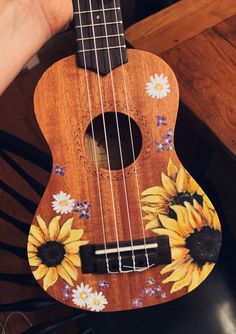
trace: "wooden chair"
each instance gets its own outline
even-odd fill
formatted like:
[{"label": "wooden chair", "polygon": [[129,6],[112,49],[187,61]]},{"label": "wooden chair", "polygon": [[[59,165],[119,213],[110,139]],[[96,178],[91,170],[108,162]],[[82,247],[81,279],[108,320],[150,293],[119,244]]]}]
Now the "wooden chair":
[{"label": "wooden chair", "polygon": [[236,88],[236,2],[231,0],[182,0],[176,4],[155,14],[132,26],[126,32],[126,38],[133,47],[154,53],[166,60],[175,72],[179,82],[182,102],[185,106],[185,115],[205,140],[226,157],[235,165],[236,157],[236,140],[235,136],[236,130],[236,104],[235,100]]}]

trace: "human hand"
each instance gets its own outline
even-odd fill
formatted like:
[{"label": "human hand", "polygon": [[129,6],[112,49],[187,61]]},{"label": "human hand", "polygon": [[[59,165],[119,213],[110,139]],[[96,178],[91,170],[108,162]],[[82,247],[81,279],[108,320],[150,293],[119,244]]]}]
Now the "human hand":
[{"label": "human hand", "polygon": [[58,32],[64,29],[68,26],[71,21],[73,17],[73,9],[72,0],[34,0],[39,9],[39,13],[42,17],[42,21],[46,26],[44,28],[49,29],[50,37],[54,35]]}]

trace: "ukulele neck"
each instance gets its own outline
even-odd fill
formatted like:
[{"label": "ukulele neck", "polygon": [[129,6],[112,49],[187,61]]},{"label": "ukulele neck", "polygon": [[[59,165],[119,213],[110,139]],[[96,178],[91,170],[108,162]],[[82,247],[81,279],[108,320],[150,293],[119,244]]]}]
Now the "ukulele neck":
[{"label": "ukulele neck", "polygon": [[94,71],[102,75],[106,75],[119,66],[127,63],[127,55],[121,9],[120,4],[120,0],[74,0],[74,15],[76,35],[77,51],[77,63],[79,67]]}]

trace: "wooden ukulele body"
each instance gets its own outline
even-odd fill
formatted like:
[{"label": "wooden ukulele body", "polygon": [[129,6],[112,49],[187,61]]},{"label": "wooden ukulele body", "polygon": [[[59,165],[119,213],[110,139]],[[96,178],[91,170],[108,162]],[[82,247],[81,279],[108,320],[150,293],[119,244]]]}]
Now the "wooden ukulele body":
[{"label": "wooden ukulele body", "polygon": [[[130,117],[137,124],[142,136],[141,150],[135,162],[124,169],[133,239],[142,239],[144,225],[146,238],[153,237],[160,233],[170,237],[171,247],[175,268],[163,272],[165,265],[151,268],[145,271],[119,274],[82,274],[80,264],[71,264],[65,266],[67,280],[54,268],[50,274],[45,269],[45,262],[36,276],[40,284],[51,296],[68,305],[85,309],[107,311],[118,311],[150,306],[175,299],[187,293],[191,284],[193,289],[205,278],[212,269],[216,261],[204,260],[198,267],[195,259],[191,258],[194,252],[186,248],[186,234],[177,239],[176,234],[181,235],[180,229],[174,224],[181,224],[180,211],[172,206],[178,205],[183,207],[182,224],[196,224],[188,234],[198,233],[209,224],[209,228],[220,234],[220,227],[214,209],[209,200],[183,168],[174,150],[173,138],[179,100],[178,85],[174,74],[166,63],[154,55],[142,51],[128,50],[129,62],[117,68],[106,76],[100,78],[101,82],[102,106],[97,74],[77,67],[74,55],[61,60],[48,69],[41,79],[36,89],[35,98],[35,112],[41,130],[51,150],[53,161],[53,168],[49,183],[37,210],[33,223],[36,230],[32,230],[28,245],[29,261],[34,273],[43,264],[38,249],[45,242],[56,241],[63,225],[69,219],[73,217],[71,229],[81,231],[76,240],[71,239],[71,244],[79,239],[94,244],[104,244],[104,239],[101,218],[101,207],[99,199],[98,182],[99,177],[106,238],[107,242],[116,242],[116,233],[114,221],[114,202],[117,222],[119,240],[130,240],[126,195],[122,170],[112,170],[110,174],[107,168],[99,166],[99,175],[97,175],[96,165],[91,156],[85,133],[91,121],[90,110],[94,119],[102,114],[102,107],[105,113],[117,111]],[[71,196],[66,199],[75,199],[74,204],[89,206],[85,211],[71,209],[66,213],[56,212],[53,208],[52,203],[60,192]],[[163,98],[152,98],[147,91],[147,84],[155,81],[155,75],[168,78],[169,88]],[[102,298],[103,307],[94,309],[86,302],[81,301],[80,297],[82,291],[85,285],[89,285],[87,294],[96,293]],[[49,231],[45,241],[39,240],[45,237],[39,226],[38,219],[43,219]],[[163,216],[176,210],[172,219],[172,227],[165,223]],[[185,201],[173,202],[179,196],[191,196],[188,206]],[[181,288],[173,289],[173,285],[186,277],[186,281]],[[178,267],[179,260],[179,273],[168,282],[164,282]],[[78,287],[80,294],[75,302],[75,291]],[[126,97],[124,86],[124,73],[127,91]],[[113,194],[111,188],[110,175],[112,176]],[[156,86],[157,91],[163,89],[163,86]],[[69,204],[58,200],[62,206]],[[204,221],[204,225],[199,222],[200,216]],[[142,222],[140,215],[140,207],[142,207]],[[62,242],[68,234],[60,237]],[[112,76],[114,81],[114,91],[112,87]],[[194,213],[197,209],[199,213],[199,217]],[[48,227],[53,218],[55,222]],[[190,204],[196,208],[189,208]],[[53,224],[57,227],[53,231]]]}]

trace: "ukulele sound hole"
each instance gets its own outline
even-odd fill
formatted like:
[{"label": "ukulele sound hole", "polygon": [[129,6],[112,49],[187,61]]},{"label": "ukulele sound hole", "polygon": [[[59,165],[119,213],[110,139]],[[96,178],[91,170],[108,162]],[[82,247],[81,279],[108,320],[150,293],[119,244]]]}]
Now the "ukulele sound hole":
[{"label": "ukulele sound hole", "polygon": [[[91,160],[95,162],[97,161],[99,166],[106,169],[109,169],[109,161],[111,170],[118,170],[122,169],[122,157],[123,159],[123,166],[127,167],[133,163],[139,155],[142,147],[142,135],[138,126],[133,119],[129,120],[128,116],[121,113],[117,113],[118,122],[117,123],[115,112],[107,112],[104,114],[105,122],[104,123],[102,115],[97,116],[93,121],[94,137],[93,135],[91,122],[85,133],[85,142],[86,150]],[[106,125],[106,135],[105,137],[104,124]],[[133,155],[132,142],[132,138],[133,136],[133,143],[134,153]],[[94,151],[94,140],[95,141],[96,155]],[[132,130],[132,135],[131,134],[130,127]],[[120,136],[120,144],[119,141],[119,134]],[[107,139],[107,145],[106,145],[106,137]],[[118,129],[116,128],[118,123]]]}]

